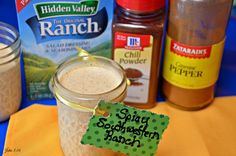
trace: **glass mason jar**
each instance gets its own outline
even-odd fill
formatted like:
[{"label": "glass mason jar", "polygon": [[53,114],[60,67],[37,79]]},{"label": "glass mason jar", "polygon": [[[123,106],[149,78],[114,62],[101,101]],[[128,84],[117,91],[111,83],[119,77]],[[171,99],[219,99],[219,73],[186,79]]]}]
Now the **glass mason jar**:
[{"label": "glass mason jar", "polygon": [[[126,95],[127,87],[127,79],[122,67],[115,62],[109,59],[103,57],[95,56],[85,56],[81,57],[77,57],[67,61],[59,66],[52,80],[52,88],[57,101],[59,121],[60,141],[63,151],[66,156],[110,156],[116,154],[112,150],[104,149],[100,149],[93,146],[87,145],[82,145],[80,142],[84,133],[85,133],[90,119],[94,112],[96,105],[100,100],[104,100],[108,101],[117,102],[123,101]],[[110,77],[116,78],[115,82],[108,80],[112,78]],[[107,91],[102,91],[103,86]],[[92,75],[96,73],[99,75]],[[99,72],[95,71],[99,69]],[[105,72],[103,76],[102,72]],[[114,74],[113,76],[110,74]],[[112,84],[117,83],[114,85]]]},{"label": "glass mason jar", "polygon": [[21,82],[20,61],[20,46],[21,44],[17,30],[13,27],[5,23],[1,22],[0,23],[0,122],[5,120],[8,119],[10,115],[16,112],[19,108],[21,101]]}]

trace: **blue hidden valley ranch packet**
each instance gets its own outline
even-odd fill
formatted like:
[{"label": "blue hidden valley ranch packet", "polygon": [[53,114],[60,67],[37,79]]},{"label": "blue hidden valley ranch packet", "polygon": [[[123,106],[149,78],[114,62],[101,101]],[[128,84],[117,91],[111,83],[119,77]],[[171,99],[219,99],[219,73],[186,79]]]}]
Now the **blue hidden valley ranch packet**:
[{"label": "blue hidden valley ranch packet", "polygon": [[22,42],[22,48],[24,59],[25,72],[27,89],[27,93],[28,99],[32,100],[52,98],[53,97],[49,89],[48,84],[58,65],[73,56],[77,55],[76,47],[80,47],[95,55],[104,56],[110,58],[111,56],[111,28],[113,13],[113,0],[36,0],[16,0],[16,3],[19,29]]}]

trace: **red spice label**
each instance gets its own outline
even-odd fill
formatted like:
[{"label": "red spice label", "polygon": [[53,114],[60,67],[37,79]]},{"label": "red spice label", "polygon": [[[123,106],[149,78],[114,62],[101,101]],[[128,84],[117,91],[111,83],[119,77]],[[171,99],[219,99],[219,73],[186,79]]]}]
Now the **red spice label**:
[{"label": "red spice label", "polygon": [[124,48],[130,50],[140,50],[144,51],[142,50],[146,47],[149,47],[150,45],[150,36],[148,35],[138,35],[126,33],[116,32],[115,35],[115,47],[118,48]]},{"label": "red spice label", "polygon": [[28,5],[28,3],[32,0],[16,0],[16,4],[17,12],[19,13],[24,7]]},{"label": "red spice label", "polygon": [[173,40],[171,40],[171,52],[172,52],[178,55],[190,58],[196,58],[200,59],[201,58],[209,58],[211,54],[211,51],[212,47],[210,46],[189,46],[176,42]]},{"label": "red spice label", "polygon": [[131,83],[129,87],[128,88],[127,96],[125,100],[127,102],[138,103],[142,103],[144,104],[148,102],[149,92],[150,83],[151,67],[153,47],[153,35],[133,34],[121,32],[115,32],[114,47],[114,51],[113,56],[114,60],[120,64],[124,69]]}]

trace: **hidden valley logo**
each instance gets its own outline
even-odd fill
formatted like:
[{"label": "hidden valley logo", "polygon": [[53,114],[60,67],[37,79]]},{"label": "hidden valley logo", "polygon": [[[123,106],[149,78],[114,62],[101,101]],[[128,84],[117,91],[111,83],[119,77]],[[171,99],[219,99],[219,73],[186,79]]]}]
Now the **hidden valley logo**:
[{"label": "hidden valley logo", "polygon": [[88,39],[96,37],[102,34],[106,29],[108,22],[108,14],[105,8],[98,10],[99,6],[99,0],[89,0],[91,1],[69,2],[52,2],[40,3],[34,4],[35,16],[34,16],[25,21],[30,27],[34,34],[37,43],[40,43],[53,40],[66,39]]}]

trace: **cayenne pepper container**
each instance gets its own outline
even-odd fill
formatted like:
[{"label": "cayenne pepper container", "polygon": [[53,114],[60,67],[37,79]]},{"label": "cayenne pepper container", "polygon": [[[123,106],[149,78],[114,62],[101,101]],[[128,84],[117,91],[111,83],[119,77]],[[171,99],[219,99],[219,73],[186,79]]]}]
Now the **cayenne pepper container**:
[{"label": "cayenne pepper container", "polygon": [[170,1],[169,20],[165,53],[163,75],[164,79],[163,86],[163,92],[166,97],[171,103],[180,108],[188,110],[195,110],[203,108],[212,102],[214,98],[214,92],[215,84],[218,78],[221,61],[224,47],[225,37],[225,33],[232,5],[232,0],[179,0]]},{"label": "cayenne pepper container", "polygon": [[116,0],[117,6],[115,15],[113,19],[113,59],[123,66],[129,79],[132,84],[128,87],[128,91],[125,103],[131,106],[141,108],[150,108],[155,106],[156,100],[158,82],[160,57],[164,23],[165,19],[165,0],[138,0],[134,1],[128,0]]}]

